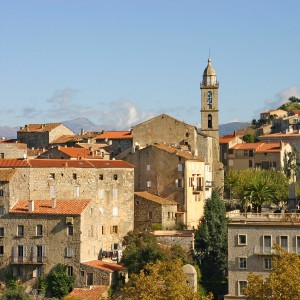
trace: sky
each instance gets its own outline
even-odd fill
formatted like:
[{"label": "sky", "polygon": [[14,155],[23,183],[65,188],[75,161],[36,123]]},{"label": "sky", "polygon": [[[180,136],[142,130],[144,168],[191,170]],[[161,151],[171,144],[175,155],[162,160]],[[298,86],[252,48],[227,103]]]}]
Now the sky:
[{"label": "sky", "polygon": [[300,27],[299,22],[300,0],[216,0],[212,1],[192,0],[47,0],[0,0],[0,126],[21,126],[32,123],[51,123],[84,117],[108,130],[129,129],[136,124],[163,113],[195,126],[200,126],[200,83],[210,55],[219,83],[219,124],[232,122],[250,122],[253,118],[258,119],[261,111],[277,108],[291,96],[300,97]]}]

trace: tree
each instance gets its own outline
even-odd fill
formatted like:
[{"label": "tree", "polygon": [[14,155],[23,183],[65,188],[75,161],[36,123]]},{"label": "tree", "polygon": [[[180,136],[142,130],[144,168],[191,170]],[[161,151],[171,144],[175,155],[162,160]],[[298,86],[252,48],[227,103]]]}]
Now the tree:
[{"label": "tree", "polygon": [[49,273],[46,278],[47,284],[47,292],[49,292],[52,297],[54,297],[61,298],[69,293],[72,289],[74,284],[75,278],[74,276],[68,276],[67,271],[67,266],[62,264],[57,264],[57,265],[53,267]]},{"label": "tree", "polygon": [[139,274],[133,274],[128,283],[123,289],[121,295],[118,299],[138,300],[140,299],[147,300],[169,300],[173,299],[180,300],[208,300],[212,299],[211,296],[203,297],[196,293],[194,291],[187,283],[187,278],[182,269],[182,263],[179,259],[172,261],[158,261],[155,263],[150,263],[145,266],[145,269],[141,270]]},{"label": "tree", "polygon": [[125,247],[125,251],[124,249],[121,262],[128,270],[129,274],[134,273],[139,273],[148,263],[153,262],[164,259],[165,254],[160,248],[155,238],[152,234],[145,232],[141,232],[141,233],[133,231],[134,232],[130,232],[124,237],[123,244]]},{"label": "tree", "polygon": [[299,279],[300,277],[300,259],[298,255],[294,253],[287,252],[282,249],[278,245],[274,247],[276,248],[277,254],[273,259],[272,264],[272,271],[269,276],[265,281],[261,275],[250,273],[247,280],[248,282],[247,286],[244,291],[244,292],[248,299],[253,300],[267,299],[278,300],[286,300],[299,299],[300,291]]},{"label": "tree", "polygon": [[202,274],[202,286],[208,291],[212,291],[216,295],[224,295],[227,291],[227,222],[225,206],[224,202],[220,198],[219,194],[214,190],[211,198],[207,200],[204,209],[204,215],[195,234],[196,249],[199,254],[200,267]]},{"label": "tree", "polygon": [[294,96],[292,96],[287,99],[291,102],[300,102],[300,99]]},{"label": "tree", "polygon": [[292,151],[290,152],[285,152],[284,155],[283,162],[284,160],[283,169],[283,170],[286,176],[290,179],[295,175],[297,174],[298,167],[299,163],[299,157],[297,149],[296,150],[295,146],[292,146]]}]

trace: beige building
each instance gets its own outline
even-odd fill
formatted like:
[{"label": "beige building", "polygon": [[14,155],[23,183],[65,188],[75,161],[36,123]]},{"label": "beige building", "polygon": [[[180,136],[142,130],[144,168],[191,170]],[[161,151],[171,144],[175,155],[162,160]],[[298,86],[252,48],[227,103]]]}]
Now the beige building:
[{"label": "beige building", "polygon": [[267,120],[271,118],[271,117],[276,118],[282,118],[287,116],[288,114],[288,112],[284,110],[278,109],[274,110],[270,110],[266,111],[260,113],[260,119],[265,120]]},{"label": "beige building", "polygon": [[[68,263],[78,278],[79,276],[80,264],[88,261],[101,259],[106,257],[113,261],[117,261],[121,256],[121,243],[124,236],[133,229],[133,223],[134,199],[133,166],[124,161],[112,160],[92,160],[38,159],[29,160],[4,159],[0,161],[0,225],[5,235],[2,242],[4,256],[0,260],[4,272],[16,269],[21,279],[30,285],[30,279],[37,264],[33,263],[32,258],[35,254],[33,245],[44,246],[37,251],[47,250],[47,260],[42,264],[44,272],[48,272],[54,264],[61,262]],[[13,252],[22,254],[27,259],[14,261],[12,257]],[[67,226],[70,221],[74,225],[72,237],[67,234],[68,230]],[[42,237],[35,237],[34,230],[42,230]],[[23,237],[18,237],[18,228],[24,232]],[[77,203],[81,205],[81,209],[74,210]],[[71,251],[67,256],[63,256],[64,251]],[[65,250],[68,245],[75,249]],[[65,211],[60,209],[63,204]],[[24,246],[22,251],[19,246]],[[5,280],[2,276],[0,280]]]},{"label": "beige building", "polygon": [[266,143],[262,142],[260,143],[247,143],[237,144],[233,146],[228,149],[228,155],[227,164],[225,167],[227,171],[234,170],[243,170],[248,168],[252,168],[273,169],[278,171],[282,171],[284,164],[284,157],[293,150],[290,144],[281,142],[273,143]]},{"label": "beige building", "polygon": [[22,127],[17,132],[17,139],[19,142],[26,143],[28,148],[48,148],[50,143],[52,143],[60,137],[64,135],[75,135],[74,132],[61,123],[50,123],[46,124],[29,124]]},{"label": "beige building", "polygon": [[145,191],[167,199],[173,202],[177,203],[176,223],[181,224],[188,228],[196,228],[200,219],[203,214],[203,210],[206,199],[211,196],[212,186],[212,173],[210,165],[205,163],[200,157],[196,157],[189,153],[168,145],[156,143],[141,149],[136,148],[134,152],[129,153],[124,159],[135,166],[135,192],[141,192]]},{"label": "beige building", "polygon": [[278,244],[284,249],[290,252],[300,254],[300,219],[298,215],[286,214],[269,214],[263,215],[240,215],[238,214],[229,216],[230,220],[228,227],[228,293],[225,297],[226,300],[241,299],[246,300],[242,289],[247,285],[247,277],[250,272],[261,274],[264,278],[268,277],[272,269],[272,259],[276,253],[272,247],[274,244]]},{"label": "beige building", "polygon": [[9,142],[1,141],[0,139],[0,159],[5,158],[18,158],[22,159],[27,157],[27,145],[23,143],[13,142]]}]

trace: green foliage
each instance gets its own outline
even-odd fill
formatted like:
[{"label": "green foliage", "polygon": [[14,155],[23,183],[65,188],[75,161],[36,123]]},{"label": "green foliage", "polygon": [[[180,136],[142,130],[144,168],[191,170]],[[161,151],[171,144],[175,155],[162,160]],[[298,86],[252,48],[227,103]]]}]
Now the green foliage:
[{"label": "green foliage", "polygon": [[13,289],[17,288],[18,284],[16,279],[13,275],[12,273],[8,273],[6,280],[6,287],[9,289]]},{"label": "green foliage", "polygon": [[162,229],[162,225],[159,223],[152,223],[151,228],[153,230],[161,230]]},{"label": "green foliage", "polygon": [[287,99],[291,102],[295,102],[293,103],[298,102],[299,104],[300,100],[300,99],[294,96],[292,96]]},{"label": "green foliage", "polygon": [[279,109],[286,110],[288,112],[290,112],[294,110],[299,110],[300,108],[300,104],[296,102],[289,102],[282,104],[279,108]]},{"label": "green foliage", "polygon": [[7,279],[7,288],[1,296],[0,299],[3,300],[28,300],[33,299],[27,294],[26,294],[24,289],[16,280],[11,277],[8,281]]},{"label": "green foliage", "polygon": [[204,209],[204,215],[195,234],[196,248],[199,254],[200,268],[202,272],[202,285],[207,291],[211,291],[216,295],[222,295],[226,294],[227,284],[227,221],[225,207],[223,200],[221,200],[219,194],[214,190],[211,198],[207,200]]},{"label": "green foliage", "polygon": [[282,173],[274,170],[254,169],[245,169],[247,170],[231,171],[226,175],[224,181],[226,190],[230,188],[232,193],[234,197],[240,199],[240,203],[244,206],[244,205],[252,203],[255,207],[259,209],[262,204],[266,202],[271,202],[277,205],[281,202],[286,200],[288,196],[289,186],[289,182],[287,177]]},{"label": "green foliage", "polygon": [[62,264],[57,264],[49,273],[46,278],[47,284],[47,290],[53,298],[54,297],[61,298],[69,293],[72,289],[74,284],[75,278],[74,276],[68,276],[67,273],[67,266]]},{"label": "green foliage", "polygon": [[248,133],[243,136],[243,141],[247,143],[254,143],[258,142],[258,140],[254,133]]},{"label": "green foliage", "polygon": [[158,261],[154,263],[147,264],[143,270],[141,270],[139,274],[133,274],[130,280],[123,290],[121,296],[117,299],[135,300],[139,299],[148,300],[174,300],[172,299],[181,300],[208,300],[212,297],[201,297],[196,293],[193,290],[187,283],[187,278],[182,269],[182,262],[178,259],[173,261]]},{"label": "green foliage", "polygon": [[38,287],[39,293],[44,295],[46,293],[47,287],[47,281],[46,277],[38,277]]},{"label": "green foliage", "polygon": [[152,234],[145,232],[141,232],[141,233],[133,231],[134,232],[130,232],[124,237],[123,244],[125,247],[125,251],[124,249],[121,262],[128,270],[129,274],[134,273],[139,273],[148,263],[153,262],[164,259],[164,252],[160,249],[158,244],[155,238]]},{"label": "green foliage", "polygon": [[290,179],[297,173],[299,166],[299,154],[294,145],[291,152],[285,152],[284,155],[283,162],[284,160],[283,169],[283,170],[286,176]]}]

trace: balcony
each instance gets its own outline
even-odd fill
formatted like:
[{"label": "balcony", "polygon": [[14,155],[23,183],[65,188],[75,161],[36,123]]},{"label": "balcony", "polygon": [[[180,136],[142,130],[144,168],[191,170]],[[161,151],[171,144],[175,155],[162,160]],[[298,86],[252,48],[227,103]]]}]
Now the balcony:
[{"label": "balcony", "polygon": [[272,255],[276,254],[276,250],[271,247],[267,247],[255,246],[254,250],[254,254],[257,255]]},{"label": "balcony", "polygon": [[37,264],[37,265],[41,264],[45,264],[47,262],[47,258],[46,256],[38,257],[30,257],[18,256],[14,257],[15,256],[11,257],[10,262],[12,264]]}]

